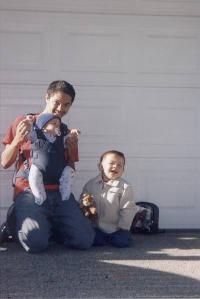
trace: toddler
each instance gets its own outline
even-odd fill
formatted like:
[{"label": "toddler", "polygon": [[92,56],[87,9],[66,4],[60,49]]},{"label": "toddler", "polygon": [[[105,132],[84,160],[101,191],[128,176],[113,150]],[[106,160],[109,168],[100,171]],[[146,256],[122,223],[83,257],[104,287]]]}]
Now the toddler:
[{"label": "toddler", "polygon": [[98,216],[94,223],[96,234],[94,242],[94,245],[104,245],[109,242],[112,246],[121,247],[128,247],[131,245],[132,237],[130,229],[133,219],[138,209],[134,202],[132,186],[121,177],[124,171],[125,161],[125,157],[123,153],[115,150],[111,150],[102,154],[98,167],[100,172],[96,177],[88,181],[83,188],[81,199],[86,195],[93,196],[96,206]]}]

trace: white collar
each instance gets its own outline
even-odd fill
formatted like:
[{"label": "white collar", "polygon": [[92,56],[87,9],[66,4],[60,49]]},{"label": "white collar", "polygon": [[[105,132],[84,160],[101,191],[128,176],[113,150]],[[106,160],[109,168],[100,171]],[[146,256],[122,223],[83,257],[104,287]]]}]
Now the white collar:
[{"label": "white collar", "polygon": [[111,186],[116,187],[118,186],[121,179],[121,178],[115,180],[111,180],[107,181],[108,182],[103,181],[101,174],[99,174],[96,178],[96,180],[94,180],[98,183],[102,183],[100,184]]}]

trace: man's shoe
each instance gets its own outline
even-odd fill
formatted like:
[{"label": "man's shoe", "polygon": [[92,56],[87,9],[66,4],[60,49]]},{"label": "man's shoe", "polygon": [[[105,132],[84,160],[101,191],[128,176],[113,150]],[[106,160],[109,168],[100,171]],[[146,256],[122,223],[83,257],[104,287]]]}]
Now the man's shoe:
[{"label": "man's shoe", "polygon": [[8,225],[7,222],[4,222],[0,227],[0,244],[7,242],[13,241],[12,240],[13,238],[10,232],[9,231]]}]

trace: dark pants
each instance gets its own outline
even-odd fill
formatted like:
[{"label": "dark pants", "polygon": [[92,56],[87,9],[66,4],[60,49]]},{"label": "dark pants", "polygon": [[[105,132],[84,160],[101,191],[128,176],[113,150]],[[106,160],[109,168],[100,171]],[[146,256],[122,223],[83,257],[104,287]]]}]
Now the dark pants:
[{"label": "dark pants", "polygon": [[97,228],[95,230],[95,237],[94,241],[93,246],[102,246],[108,244],[110,244],[115,247],[121,247],[119,248],[126,247],[130,247],[132,242],[132,236],[129,230],[119,230],[113,233],[108,234]]},{"label": "dark pants", "polygon": [[48,247],[50,238],[54,235],[55,239],[67,247],[81,249],[87,249],[92,246],[94,238],[94,231],[89,220],[83,215],[79,207],[79,204],[71,193],[69,200],[63,201],[61,199],[60,191],[46,191],[47,195],[47,198],[44,203],[40,206],[35,203],[33,195],[30,191],[25,191],[17,196],[15,200],[15,206],[16,222],[18,237],[20,242],[27,252],[39,252],[44,250]]}]

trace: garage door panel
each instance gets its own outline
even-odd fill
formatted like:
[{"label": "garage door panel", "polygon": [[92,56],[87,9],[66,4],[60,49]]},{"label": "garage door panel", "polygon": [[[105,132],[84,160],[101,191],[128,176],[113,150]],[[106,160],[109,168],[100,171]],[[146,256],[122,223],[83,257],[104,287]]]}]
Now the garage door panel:
[{"label": "garage door panel", "polygon": [[138,122],[138,142],[145,144],[168,145],[183,145],[192,144],[196,143],[197,129],[196,125],[198,120],[198,111],[193,106],[183,107],[183,106],[178,108],[168,103],[165,107],[159,106],[159,104],[155,105],[155,106],[149,102],[140,115],[140,122]]},{"label": "garage door panel", "polygon": [[[45,53],[45,41],[44,34],[39,32],[29,31],[31,32],[23,31],[0,31],[0,38],[2,42],[1,45],[1,51],[0,53],[2,61],[1,62],[1,68],[7,70],[43,70],[47,69],[47,60],[45,61],[46,57]],[[14,53],[12,52],[14,48]]]},{"label": "garage door panel", "polygon": [[12,179],[13,175],[13,171],[11,170],[5,172],[1,171],[0,174],[0,205],[2,210],[4,210],[12,203],[13,197]]},{"label": "garage door panel", "polygon": [[172,209],[175,208],[196,208],[196,202],[197,182],[194,180],[195,174],[193,170],[183,169],[185,170],[174,169],[167,169],[163,168],[158,171],[152,169],[149,171],[145,169],[140,173],[142,182],[142,186],[143,192],[139,195],[146,198],[150,201],[157,202],[161,209],[167,207]]},{"label": "garage door panel", "polygon": [[120,72],[122,67],[121,60],[121,56],[122,56],[120,52],[121,48],[120,44],[121,42],[120,38],[120,34],[109,32],[107,30],[99,32],[95,32],[94,27],[92,28],[94,29],[89,32],[79,30],[76,32],[71,32],[61,35],[61,51],[60,55],[61,59],[61,71],[70,71],[83,72],[81,71],[89,72]]},{"label": "garage door panel", "polygon": [[31,82],[27,85],[28,84],[15,84],[11,81],[9,81],[4,84],[1,84],[1,93],[2,101],[12,104],[14,104],[19,101],[21,105],[26,104],[28,103],[26,102],[30,102],[30,104],[34,103],[41,104],[41,99],[45,94],[46,84],[42,85],[43,84],[37,85],[36,85]]},{"label": "garage door panel", "polygon": [[[128,71],[124,69],[123,61],[124,57],[121,41],[123,33],[117,23],[111,24],[108,17],[98,17],[99,23],[91,16],[83,17],[69,15],[67,19],[65,15],[56,14],[52,14],[40,13],[28,12],[29,17],[23,12],[5,12],[2,16],[3,19],[1,31],[1,39],[4,40],[0,47],[2,59],[1,68],[1,80],[5,82],[10,78],[14,82],[30,81],[37,82],[42,79],[40,82],[44,82],[44,78],[49,81],[56,74],[68,77],[70,73],[71,81],[80,82],[84,83],[89,81],[94,83],[94,79],[107,84],[112,83],[116,81],[120,82],[120,78]],[[107,26],[102,26],[102,22],[106,21]],[[14,56],[12,49],[16,51]]]},{"label": "garage door panel", "polygon": [[[190,224],[189,228],[198,228],[200,224],[199,217],[195,216],[200,212],[199,203],[199,195],[200,190],[198,177],[200,176],[200,165],[194,159],[149,159],[140,159],[128,157],[129,164],[126,167],[126,178],[132,178],[132,182],[135,192],[135,201],[148,201],[156,203],[159,207],[161,212],[161,223],[163,227],[174,228],[180,228],[184,222],[185,227]],[[189,220],[184,218],[186,210]]]},{"label": "garage door panel", "polygon": [[79,199],[83,186],[87,183],[87,181],[98,174],[98,167],[97,165],[99,161],[99,156],[95,155],[94,156],[94,151],[93,154],[88,153],[87,157],[86,155],[84,155],[82,156],[80,152],[80,154],[81,158],[79,163],[77,163],[76,168],[76,175],[73,188],[74,194],[76,199]]},{"label": "garage door panel", "polygon": [[54,34],[48,20],[49,20],[46,14],[39,14],[19,12],[8,12],[2,13],[0,15],[1,20],[0,39],[1,39],[0,50],[1,59],[0,68],[0,74],[1,82],[5,83],[9,82],[22,84],[27,83],[31,84],[36,83],[41,84],[52,78],[51,66],[53,66],[52,61],[56,60],[55,55],[56,51],[55,46],[53,47],[56,34]]},{"label": "garage door panel", "polygon": [[35,113],[39,111],[41,111],[41,105],[29,105],[29,104],[21,106],[22,105],[17,104],[16,105],[8,106],[10,105],[3,106],[1,107],[0,114],[2,126],[1,128],[2,132],[6,132],[8,128],[8,127],[13,121],[16,117],[17,114],[17,116],[21,115],[25,115],[28,113]]},{"label": "garage door panel", "polygon": [[[84,84],[97,85],[102,84],[105,86],[116,84],[122,85],[127,83],[129,68],[127,61],[127,57],[124,46],[128,41],[125,35],[125,29],[118,24],[115,19],[114,24],[105,17],[97,21],[89,18],[86,25],[78,26],[69,25],[60,36],[60,44],[63,46],[60,48],[59,61],[59,68],[64,77],[70,73],[71,78],[78,84]],[[101,25],[103,21],[104,26]]]},{"label": "garage door panel", "polygon": [[[132,14],[159,15],[190,16],[200,16],[200,3],[196,0],[178,0],[174,1],[170,0],[128,0],[121,1],[111,0],[106,0],[96,1],[92,0],[78,1],[80,2],[69,0],[65,1],[61,0],[57,0],[56,2],[48,2],[48,11],[51,12],[57,11],[64,12],[93,13],[116,14]],[[11,0],[1,0],[1,7],[4,9],[26,10],[35,11],[46,11],[47,7],[47,0],[39,0],[32,2],[28,2],[25,0],[18,0],[16,3]]]},{"label": "garage door panel", "polygon": [[159,17],[153,19],[149,18],[144,22],[142,22],[140,29],[141,46],[140,65],[140,70],[144,73],[156,73],[169,75],[172,74],[184,74],[191,73],[196,74],[199,70],[199,55],[198,51],[199,47],[199,32],[200,34],[198,23],[193,22],[186,20],[176,20],[173,18],[162,19],[162,23]]},{"label": "garage door panel", "polygon": [[65,119],[68,124],[72,127],[77,127],[81,129],[80,144],[80,148],[81,156],[98,156],[103,152],[109,149],[114,148],[122,149],[124,146],[125,139],[122,115],[123,110],[122,107],[124,104],[121,91],[117,88],[115,91],[111,88],[101,87],[87,87],[81,88],[79,87],[76,93],[81,94],[81,98],[77,97],[72,107],[69,115]]},{"label": "garage door panel", "polygon": [[129,153],[138,156],[170,156],[182,157],[189,156],[198,157],[200,149],[200,135],[199,137],[200,124],[199,117],[200,113],[199,90],[191,89],[184,89],[144,88],[142,89],[137,88],[131,89],[125,95],[126,103],[124,106],[124,116],[126,110],[126,118],[124,118],[124,125],[128,139],[133,141],[129,143]]},{"label": "garage door panel", "polygon": [[[78,108],[73,108],[73,112],[78,114],[80,118],[76,120],[76,125],[81,128],[82,128],[82,132],[87,135],[97,136],[100,135],[108,136],[112,135],[113,136],[116,134],[120,134],[120,107],[116,105],[117,106],[113,106],[109,105],[106,107],[103,105],[97,104],[96,106],[88,105],[87,107],[86,103],[83,107],[81,104]],[[112,125],[112,124],[115,120],[119,120],[116,124],[117,125]]]},{"label": "garage door panel", "polygon": [[4,135],[11,123],[17,116],[29,113],[35,113],[39,111],[44,107],[45,103],[45,98],[44,100],[46,85],[45,87],[36,85],[22,85],[12,84],[9,80],[6,84],[2,84],[1,88],[0,123],[1,123],[0,130],[0,134]]},{"label": "garage door panel", "polygon": [[199,229],[200,225],[199,216],[199,210],[191,209],[192,208],[187,208],[183,207],[185,208],[174,209],[174,210],[166,208],[161,209],[160,214],[160,226],[164,228],[173,229]]},{"label": "garage door panel", "polygon": [[[115,16],[99,15],[95,18],[91,15],[77,15],[71,16],[49,13],[41,13],[28,12],[29,18],[24,18],[25,12],[4,12],[1,32],[2,38],[5,42],[1,44],[2,62],[1,69],[5,70],[1,74],[2,81],[12,80],[17,82],[28,81],[37,82],[51,79],[54,75],[70,76],[71,80],[78,84],[102,84],[106,86],[116,84],[122,86],[132,85],[143,86],[199,86],[200,79],[199,60],[199,39],[200,33],[198,20],[191,20],[187,18],[176,19],[169,17],[163,19],[159,17],[125,16]],[[12,52],[12,48],[16,48],[17,59]]]}]

